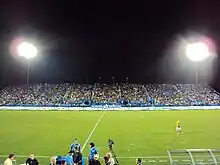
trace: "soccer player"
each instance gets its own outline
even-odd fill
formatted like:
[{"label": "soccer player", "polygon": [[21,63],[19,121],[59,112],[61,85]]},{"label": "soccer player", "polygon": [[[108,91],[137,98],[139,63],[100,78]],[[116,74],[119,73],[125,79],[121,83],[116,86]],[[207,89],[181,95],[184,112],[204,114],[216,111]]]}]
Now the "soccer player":
[{"label": "soccer player", "polygon": [[179,120],[177,120],[176,125],[176,134],[182,134],[183,133],[181,129],[181,125]]},{"label": "soccer player", "polygon": [[78,151],[81,152],[81,148],[80,143],[79,143],[77,138],[74,138],[74,142],[71,144],[70,149],[70,150],[74,152],[74,151],[76,147]]},{"label": "soccer player", "polygon": [[98,152],[97,148],[96,148],[94,143],[92,141],[90,144],[89,158],[89,160],[93,160],[95,155],[96,155],[97,158],[98,156]]}]

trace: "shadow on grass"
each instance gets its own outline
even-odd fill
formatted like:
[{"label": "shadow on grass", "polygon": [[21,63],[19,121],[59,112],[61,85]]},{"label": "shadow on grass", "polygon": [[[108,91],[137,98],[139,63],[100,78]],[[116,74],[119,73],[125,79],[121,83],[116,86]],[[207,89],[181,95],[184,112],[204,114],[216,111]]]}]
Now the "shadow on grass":
[{"label": "shadow on grass", "polygon": [[184,132],[184,134],[202,134],[206,132],[204,131],[196,131],[192,132]]}]

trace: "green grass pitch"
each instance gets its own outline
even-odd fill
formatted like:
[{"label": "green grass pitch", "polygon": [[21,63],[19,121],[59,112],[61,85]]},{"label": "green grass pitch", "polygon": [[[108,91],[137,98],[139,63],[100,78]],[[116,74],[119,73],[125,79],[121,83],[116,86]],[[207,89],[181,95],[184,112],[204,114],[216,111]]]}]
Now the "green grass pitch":
[{"label": "green grass pitch", "polygon": [[[173,149],[196,148],[211,148],[215,149],[220,148],[220,111],[133,111],[107,111],[101,119],[91,136],[88,142],[94,141],[98,148],[101,158],[108,150],[107,140],[110,138],[115,141],[114,151],[119,158],[120,164],[129,165],[135,164],[135,159],[122,157],[136,157],[159,156],[167,156],[167,149]],[[10,153],[14,153],[18,155],[29,155],[30,152],[35,152],[36,156],[47,156],[66,155],[70,145],[74,137],[78,137],[82,147],[102,114],[103,116],[104,111],[16,111],[0,111],[0,155],[8,155]],[[183,135],[175,135],[175,125],[178,118],[182,124]],[[49,158],[43,158],[39,157],[40,164],[45,165],[49,164]],[[87,157],[89,147],[88,143],[83,151],[85,157]],[[17,163],[24,163],[27,158],[17,158]],[[4,161],[5,157],[1,156],[0,161],[0,165]]]}]

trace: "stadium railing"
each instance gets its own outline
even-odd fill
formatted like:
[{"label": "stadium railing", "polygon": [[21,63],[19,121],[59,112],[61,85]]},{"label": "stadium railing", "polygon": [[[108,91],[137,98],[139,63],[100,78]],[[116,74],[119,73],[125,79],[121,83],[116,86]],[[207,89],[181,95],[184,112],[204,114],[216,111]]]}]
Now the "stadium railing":
[{"label": "stadium railing", "polygon": [[220,163],[220,150],[214,149],[185,149],[183,150],[169,150],[168,153],[170,164],[171,165],[180,165],[185,164],[196,165],[205,164],[216,165]]}]

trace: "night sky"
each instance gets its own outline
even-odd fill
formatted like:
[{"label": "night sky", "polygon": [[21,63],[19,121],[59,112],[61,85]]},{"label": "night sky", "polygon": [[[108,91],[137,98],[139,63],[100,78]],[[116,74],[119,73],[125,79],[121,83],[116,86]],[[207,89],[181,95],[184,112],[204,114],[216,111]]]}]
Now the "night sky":
[{"label": "night sky", "polygon": [[[100,76],[103,83],[111,83],[114,76],[117,82],[123,82],[128,76],[130,83],[186,83],[186,79],[169,67],[170,63],[164,68],[161,62],[165,53],[171,43],[175,42],[175,36],[182,34],[188,31],[195,31],[206,35],[210,37],[219,45],[220,38],[220,1],[216,0],[164,0],[158,1],[148,0],[136,1],[114,0],[110,1],[106,0],[95,1],[87,0],[78,0],[66,1],[56,0],[52,1],[28,0],[24,1],[14,0],[2,0],[0,4],[0,34],[1,38],[0,53],[0,76],[2,85],[11,84],[20,84],[25,83],[26,66],[26,60],[17,58],[10,55],[9,50],[9,46],[12,40],[19,36],[30,38],[34,40],[39,47],[39,56],[31,61],[31,82],[34,83],[44,82],[53,83],[74,82],[79,83],[94,83]],[[212,84],[217,84],[220,74],[216,74]],[[213,67],[217,71],[219,67]]]}]

